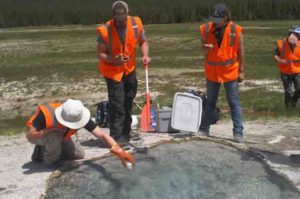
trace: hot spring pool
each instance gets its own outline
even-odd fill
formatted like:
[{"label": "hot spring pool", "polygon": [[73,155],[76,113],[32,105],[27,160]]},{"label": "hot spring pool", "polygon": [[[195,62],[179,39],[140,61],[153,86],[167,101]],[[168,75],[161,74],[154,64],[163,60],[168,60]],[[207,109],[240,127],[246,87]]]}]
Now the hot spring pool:
[{"label": "hot spring pool", "polygon": [[267,168],[253,157],[230,147],[210,142],[190,141],[189,142],[165,144],[152,149],[146,154],[139,153],[135,154],[136,160],[136,167],[130,171],[123,167],[120,162],[116,157],[111,157],[96,161],[90,161],[76,169],[66,172],[61,176],[50,180],[48,189],[45,198],[92,199],[92,198],[115,199],[228,199],[300,199],[300,194],[286,180],[280,177]]}]

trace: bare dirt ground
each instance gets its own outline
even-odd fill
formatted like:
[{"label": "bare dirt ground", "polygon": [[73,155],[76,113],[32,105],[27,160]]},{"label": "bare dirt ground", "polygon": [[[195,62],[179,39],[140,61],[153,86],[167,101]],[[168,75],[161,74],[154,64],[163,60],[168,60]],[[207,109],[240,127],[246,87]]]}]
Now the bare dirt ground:
[{"label": "bare dirt ground", "polygon": [[[38,104],[47,103],[55,101],[63,101],[69,98],[74,98],[82,100],[87,107],[93,107],[99,102],[103,100],[107,100],[106,85],[104,79],[97,74],[91,77],[83,74],[80,81],[75,78],[69,78],[63,77],[59,74],[55,74],[42,80],[36,77],[28,78],[23,81],[9,81],[0,78],[0,119],[11,119],[17,117],[27,117],[32,114]],[[197,90],[201,87],[204,92],[205,88],[205,80],[200,80],[197,74],[203,73],[202,69],[157,69],[150,71],[150,87],[153,100],[154,100],[159,96],[163,96],[167,93],[174,90],[183,90],[192,89]],[[250,79],[243,82],[240,87],[241,91],[245,91],[263,88],[268,91],[278,92],[282,93],[282,86],[280,80],[267,80],[269,79],[258,80]],[[144,79],[143,71],[139,71],[139,85],[137,97],[143,96],[145,92]]]},{"label": "bare dirt ground", "polygon": [[[246,122],[245,127],[245,136],[246,140],[244,144],[235,144],[239,147],[246,147],[249,149],[258,149],[266,158],[266,162],[276,171],[287,178],[300,190],[300,158],[296,156],[300,154],[300,135],[299,133],[300,125],[299,121],[263,121],[261,122]],[[24,134],[13,137],[8,137],[4,136],[0,137],[0,148],[1,146],[0,159],[1,164],[0,169],[0,198],[39,198],[45,193],[47,180],[54,169],[48,169],[37,163],[31,162],[30,158],[34,146],[26,141]],[[101,143],[93,137],[87,132],[82,131],[78,133],[78,138],[80,142],[84,147],[86,151],[86,160],[100,156],[108,153],[107,149],[101,147]],[[231,143],[232,133],[232,125],[230,121],[225,121],[213,126],[210,140]],[[145,134],[144,132],[142,145],[150,145],[165,140],[173,139],[173,136],[166,134]]]},{"label": "bare dirt ground", "polygon": [[[9,81],[4,79],[0,79],[0,121],[7,119],[12,119],[18,116],[27,117],[33,112],[37,104],[55,101],[63,101],[70,97],[82,100],[89,107],[95,109],[94,105],[100,101],[106,99],[106,86],[104,80],[96,76],[77,79],[68,79],[56,74],[42,81],[36,77],[30,78],[23,81]],[[244,146],[250,149],[259,149],[261,155],[265,157],[268,164],[276,171],[290,179],[300,191],[300,120],[295,119],[282,121],[275,119],[267,120],[246,121],[245,128],[246,143],[238,146]],[[28,141],[27,143],[24,132],[15,136],[0,136],[0,198],[38,198],[45,193],[46,187],[46,181],[54,169],[48,169],[39,164],[31,162],[30,158],[34,147]],[[150,87],[154,100],[160,96],[170,95],[170,84],[173,90],[180,90],[204,88],[205,82],[196,76],[204,71],[203,70],[179,69],[156,69],[150,73]],[[98,157],[109,152],[107,149],[99,147],[102,144],[86,132],[80,132],[78,139],[86,150],[86,159]],[[282,92],[280,80],[247,80],[241,85],[241,90],[248,90],[260,88],[264,88],[270,91]],[[232,137],[232,126],[231,122],[225,120],[212,127],[212,140],[229,142]],[[173,138],[167,134],[143,134],[143,145],[148,145],[165,140],[169,140]],[[143,72],[139,74],[139,84],[138,97],[144,94],[145,89],[143,78]]]}]

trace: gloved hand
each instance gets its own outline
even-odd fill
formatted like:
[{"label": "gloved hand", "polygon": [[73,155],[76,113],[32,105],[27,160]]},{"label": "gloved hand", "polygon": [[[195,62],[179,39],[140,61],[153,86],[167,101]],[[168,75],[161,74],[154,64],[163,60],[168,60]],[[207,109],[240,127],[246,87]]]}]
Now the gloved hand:
[{"label": "gloved hand", "polygon": [[129,162],[133,165],[135,164],[135,161],[133,156],[129,153],[125,151],[117,144],[115,145],[110,149],[111,153],[112,153],[118,156],[122,162],[124,166],[128,166],[125,164]]}]

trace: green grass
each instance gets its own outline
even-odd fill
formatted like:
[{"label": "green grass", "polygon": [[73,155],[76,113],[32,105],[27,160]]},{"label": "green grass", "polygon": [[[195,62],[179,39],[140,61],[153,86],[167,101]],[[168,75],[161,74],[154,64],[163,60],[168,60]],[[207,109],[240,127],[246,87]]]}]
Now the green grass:
[{"label": "green grass", "polygon": [[[22,81],[32,77],[37,77],[40,81],[39,86],[43,87],[43,81],[45,76],[49,77],[54,74],[58,74],[62,77],[72,78],[74,82],[81,81],[82,77],[94,76],[99,76],[97,71],[96,40],[96,25],[84,26],[74,26],[52,27],[34,27],[3,29],[0,32],[0,80],[11,81]],[[172,24],[162,25],[150,25],[144,26],[149,40],[150,50],[150,54],[153,59],[152,66],[154,72],[157,68],[188,69],[196,69],[203,68],[203,57],[200,47],[199,23]],[[246,79],[265,79],[274,80],[278,79],[278,72],[276,64],[273,58],[273,52],[275,48],[277,40],[286,36],[288,28],[294,24],[299,24],[300,21],[246,21],[237,23],[245,27],[244,36],[245,43],[246,71]],[[281,117],[288,118],[299,118],[299,110],[286,111],[283,102],[283,93],[272,92],[262,88],[257,89],[249,91],[243,91],[240,96],[246,119],[275,118]],[[158,97],[155,103],[159,103],[162,106],[168,106],[172,104],[173,97],[175,92],[180,90],[173,75],[168,73],[162,77],[169,81],[169,85],[156,85],[153,81],[151,86],[154,90],[161,91],[166,95]],[[24,123],[14,122],[14,119],[20,121],[20,118],[13,119],[1,120],[0,125],[1,129],[5,129],[0,134],[11,134],[23,128]],[[203,71],[195,74],[185,73],[182,74],[183,79],[190,80],[196,82],[193,86],[205,87]],[[219,106],[224,110],[228,109],[227,102],[225,98],[224,91],[220,93]],[[59,91],[53,91],[53,97],[60,95]],[[143,97],[139,97],[138,101],[143,101]],[[230,116],[226,113],[225,118]],[[3,94],[0,93],[0,100]],[[138,114],[138,109],[134,111]],[[139,62],[140,69],[142,67]],[[201,79],[202,83],[198,83]]]},{"label": "green grass", "polygon": [[27,121],[28,118],[21,117],[17,117],[12,119],[7,119],[1,120],[0,125],[0,135],[10,135],[10,136],[18,134],[21,132],[25,132],[26,131],[26,127],[25,125]]},{"label": "green grass", "polygon": [[[47,68],[48,73],[68,73],[68,70],[62,71],[62,68],[68,68],[68,66],[73,65],[72,69],[76,72],[87,71],[93,72],[97,64],[97,60],[95,46],[96,35],[95,31],[96,25],[91,26],[42,27],[5,29],[0,32],[1,49],[0,54],[1,61],[0,66],[1,71],[0,76],[12,80],[18,80],[37,75],[41,76],[46,72],[41,68]],[[203,58],[199,47],[200,43],[200,39],[198,30],[201,23],[157,25],[149,25],[145,27],[149,39],[151,56],[153,57],[153,62],[152,67],[165,68],[197,68],[202,64]],[[298,21],[277,21],[271,22],[260,21],[256,22],[240,22],[241,25],[246,26],[245,33],[246,64],[247,70],[247,78],[274,78],[277,74],[276,65],[272,58],[272,54],[278,39],[285,36],[289,26],[298,23]],[[272,28],[274,29],[255,29],[252,27]]]},{"label": "green grass", "polygon": [[[282,93],[266,91],[265,89],[255,89],[257,90],[245,91],[240,94],[240,98],[242,105],[245,120],[261,120],[274,119],[276,118],[281,120],[283,118],[290,119],[294,119],[299,118],[300,112],[300,107],[290,110],[286,110],[283,102],[283,98],[284,98]],[[230,118],[230,114],[227,103],[224,88],[222,88],[220,97],[219,98],[219,106],[222,110],[226,110],[223,116],[228,119]]]}]

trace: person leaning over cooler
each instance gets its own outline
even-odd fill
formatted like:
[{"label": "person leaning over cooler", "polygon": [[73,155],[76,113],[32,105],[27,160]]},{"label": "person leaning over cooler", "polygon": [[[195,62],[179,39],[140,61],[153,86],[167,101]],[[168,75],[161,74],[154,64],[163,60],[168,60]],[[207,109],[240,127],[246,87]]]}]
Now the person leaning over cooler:
[{"label": "person leaning over cooler", "polygon": [[[297,102],[300,97],[300,47],[299,43],[300,35],[300,26],[294,26],[289,29],[288,37],[281,40],[278,40],[277,44],[277,48],[275,49],[274,56],[275,59],[278,63],[278,67],[281,74],[281,78],[283,83],[284,91],[284,101],[286,108],[292,108],[296,106]],[[292,87],[294,83],[295,92],[293,94]]]},{"label": "person leaning over cooler", "polygon": [[65,160],[84,159],[84,150],[79,143],[73,142],[71,136],[75,134],[78,129],[84,128],[89,131],[95,136],[103,141],[110,147],[110,151],[119,157],[125,166],[128,162],[134,164],[134,158],[120,147],[113,138],[108,135],[93,122],[90,117],[90,111],[78,100],[69,99],[62,104],[60,103],[52,103],[38,106],[37,110],[27,123],[28,129],[26,136],[29,142],[36,145],[32,157],[32,161],[40,161],[47,165],[52,165],[61,160]]},{"label": "person leaning over cooler", "polygon": [[214,117],[216,105],[221,84],[224,84],[227,100],[230,107],[233,124],[233,135],[236,142],[241,142],[243,138],[243,126],[242,111],[238,93],[238,82],[242,82],[244,79],[244,51],[242,34],[243,30],[240,26],[235,24],[231,19],[230,13],[225,4],[216,4],[210,16],[210,20],[213,22],[208,22],[200,26],[201,39],[202,43],[202,49],[205,55],[205,71],[207,91],[207,102],[203,120],[199,129],[202,134],[207,135],[209,134],[210,126]]},{"label": "person leaning over cooler", "polygon": [[128,15],[128,5],[123,1],[115,1],[112,6],[113,18],[104,25],[101,25],[97,30],[98,37],[97,41],[98,45],[98,58],[99,60],[98,69],[105,79],[107,84],[109,103],[109,127],[111,136],[117,140],[123,142],[128,142],[130,137],[132,117],[131,117],[133,101],[136,95],[137,89],[136,66],[136,46],[139,45],[142,53],[142,59],[144,66],[147,66],[151,60],[148,54],[148,44],[145,36],[145,32],[140,18],[131,16]]}]

